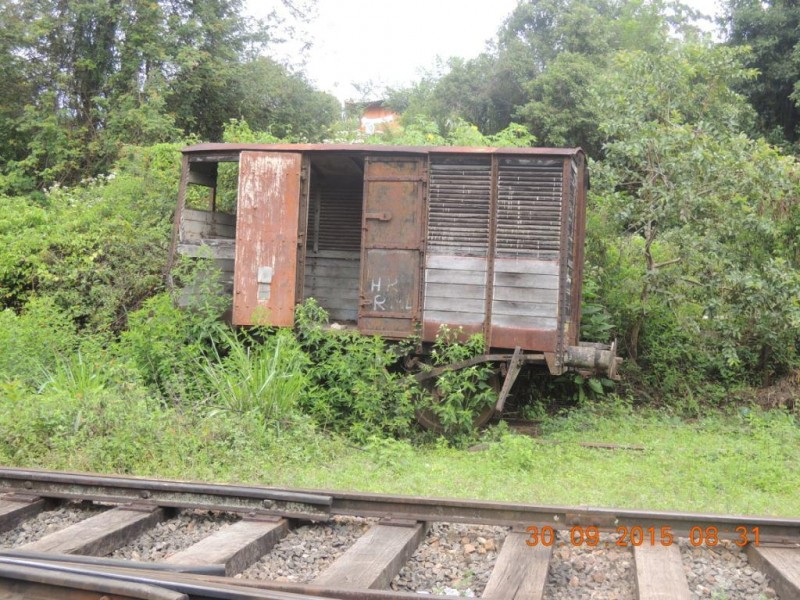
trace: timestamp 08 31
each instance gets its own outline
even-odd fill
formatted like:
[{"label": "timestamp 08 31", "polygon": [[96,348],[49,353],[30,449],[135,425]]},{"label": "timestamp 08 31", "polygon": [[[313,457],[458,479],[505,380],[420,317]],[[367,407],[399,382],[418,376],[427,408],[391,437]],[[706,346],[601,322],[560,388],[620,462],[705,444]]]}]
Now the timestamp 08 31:
[{"label": "timestamp 08 31", "polygon": [[[671,546],[675,541],[675,535],[670,526],[656,527],[626,526],[616,526],[616,539],[605,541],[600,539],[600,530],[594,526],[574,526],[568,530],[567,540],[572,546],[603,547],[633,547],[646,545],[657,546]],[[721,541],[718,528],[714,526],[694,526],[689,529],[688,541],[691,546],[717,546]],[[529,535],[525,542],[529,546],[552,546],[556,540],[556,532],[552,526],[530,526],[525,529]],[[758,527],[739,526],[734,529],[733,543],[741,548],[750,543],[759,547],[760,535]]]}]

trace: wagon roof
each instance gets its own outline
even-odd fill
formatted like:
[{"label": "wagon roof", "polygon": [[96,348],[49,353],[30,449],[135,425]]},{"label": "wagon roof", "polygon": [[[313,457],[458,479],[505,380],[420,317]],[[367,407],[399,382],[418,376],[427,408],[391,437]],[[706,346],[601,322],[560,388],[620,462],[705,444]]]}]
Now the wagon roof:
[{"label": "wagon roof", "polygon": [[183,148],[182,152],[190,156],[197,156],[205,154],[223,154],[236,155],[243,151],[302,152],[335,152],[365,154],[379,153],[396,154],[490,154],[535,155],[558,156],[571,156],[584,153],[581,148],[552,148],[548,147],[530,148],[506,147],[472,147],[450,146],[408,146],[353,144],[265,144],[243,143],[202,143]]}]

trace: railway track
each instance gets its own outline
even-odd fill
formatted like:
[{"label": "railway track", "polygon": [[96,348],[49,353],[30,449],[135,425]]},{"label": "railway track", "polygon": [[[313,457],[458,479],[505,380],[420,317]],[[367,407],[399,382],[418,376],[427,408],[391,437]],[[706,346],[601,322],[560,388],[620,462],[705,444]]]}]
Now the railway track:
[{"label": "railway track", "polygon": [[[567,598],[673,600],[713,597],[716,584],[728,577],[741,578],[728,593],[715,598],[800,598],[800,519],[785,519],[548,506],[244,486],[191,483],[7,468],[0,470],[0,598],[185,599],[208,598],[306,600],[312,598],[379,600],[420,598],[419,592],[473,595],[491,599]],[[708,570],[718,560],[728,569]]]}]

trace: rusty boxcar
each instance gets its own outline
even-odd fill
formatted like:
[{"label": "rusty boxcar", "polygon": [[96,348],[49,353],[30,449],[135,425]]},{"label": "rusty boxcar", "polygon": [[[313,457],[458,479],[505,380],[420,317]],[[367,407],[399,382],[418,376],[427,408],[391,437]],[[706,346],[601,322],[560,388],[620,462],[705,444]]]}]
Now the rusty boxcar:
[{"label": "rusty boxcar", "polygon": [[[613,378],[617,364],[613,348],[579,344],[580,307],[588,173],[584,154],[579,148],[489,148],[326,145],[201,144],[185,148],[171,259],[176,252],[197,256],[203,246],[216,257],[232,284],[232,320],[235,325],[251,325],[256,314],[273,326],[292,326],[295,306],[311,296],[339,323],[394,340],[416,334],[429,343],[443,324],[484,335],[491,350],[484,360],[505,363],[506,380],[498,405],[499,410],[521,364],[540,361],[556,375],[571,367],[601,371]],[[218,164],[238,161],[238,193],[232,215],[215,210]],[[206,211],[187,208],[187,187],[192,184],[211,187]]]}]

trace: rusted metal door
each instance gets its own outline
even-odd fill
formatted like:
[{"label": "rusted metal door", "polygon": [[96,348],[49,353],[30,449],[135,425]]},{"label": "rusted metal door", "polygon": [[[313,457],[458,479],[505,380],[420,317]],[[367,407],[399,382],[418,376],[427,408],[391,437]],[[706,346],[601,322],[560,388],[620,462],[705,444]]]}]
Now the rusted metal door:
[{"label": "rusted metal door", "polygon": [[413,333],[420,318],[421,255],[424,242],[424,160],[416,157],[370,157],[365,162],[365,196],[363,226],[364,230],[362,250],[361,304],[359,314],[359,328],[362,333],[383,335],[387,337],[403,337]]},{"label": "rusted metal door", "polygon": [[296,265],[298,254],[298,225],[301,183],[301,153],[252,152],[244,151],[240,154],[235,261],[233,314],[233,323],[239,325],[263,324],[277,326],[291,326],[293,322],[296,282]]}]

